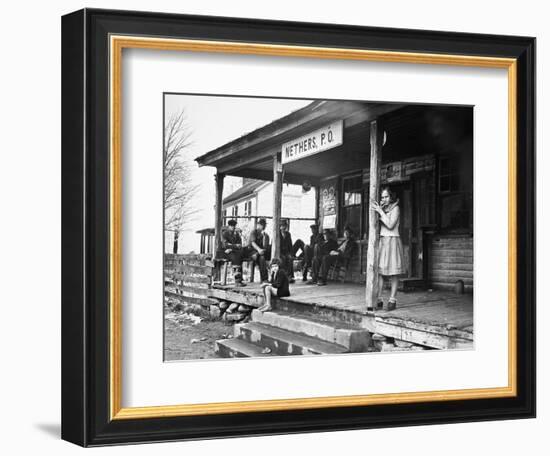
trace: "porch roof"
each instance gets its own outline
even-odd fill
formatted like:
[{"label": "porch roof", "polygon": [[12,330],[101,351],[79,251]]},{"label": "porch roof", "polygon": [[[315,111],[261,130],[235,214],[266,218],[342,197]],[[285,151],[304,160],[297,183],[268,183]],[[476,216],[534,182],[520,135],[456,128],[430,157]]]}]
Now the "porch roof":
[{"label": "porch roof", "polygon": [[306,181],[318,186],[320,179],[370,167],[370,138],[369,123],[376,119],[382,119],[387,138],[383,153],[383,161],[399,160],[426,154],[452,153],[457,144],[467,137],[471,142],[473,113],[471,107],[402,104],[331,100],[327,101],[314,101],[308,105],[196,158],[199,166],[214,166],[220,174],[232,175],[269,181],[273,181],[273,157],[280,153],[283,144],[338,120],[344,120],[343,145],[284,164],[284,179],[286,183],[301,184]]},{"label": "porch roof", "polygon": [[[366,139],[366,147],[363,141],[362,148],[365,156],[368,156],[368,132],[364,127],[365,123],[387,113],[397,110],[404,105],[389,103],[370,103],[351,101],[317,100],[304,107],[196,158],[199,166],[215,166],[219,173],[265,180],[273,180],[273,157],[281,151],[281,145],[287,141],[315,130],[337,120],[344,120],[344,134],[347,138],[346,146],[357,139],[357,132],[361,133],[361,140]],[[313,155],[313,159],[318,159],[321,155],[325,155],[325,162],[316,160],[313,168],[309,159],[298,160],[284,165],[285,173],[284,182],[301,184],[306,178],[313,182],[334,170],[333,164],[327,162],[325,153]],[[332,157],[338,152],[337,148],[331,150]]]}]

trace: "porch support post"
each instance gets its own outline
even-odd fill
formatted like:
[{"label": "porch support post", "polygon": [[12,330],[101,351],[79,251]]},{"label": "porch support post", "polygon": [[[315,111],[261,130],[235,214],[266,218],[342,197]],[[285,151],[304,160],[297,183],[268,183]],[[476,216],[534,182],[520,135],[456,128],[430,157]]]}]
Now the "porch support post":
[{"label": "porch support post", "polygon": [[220,250],[221,240],[222,219],[223,207],[223,193],[224,179],[225,175],[218,172],[215,175],[216,198],[215,203],[215,222],[214,245],[214,250],[213,255],[216,256]]},{"label": "porch support post", "polygon": [[370,123],[370,174],[369,197],[369,226],[367,256],[366,279],[366,306],[373,309],[376,305],[376,301],[378,292],[378,260],[379,220],[379,216],[374,210],[370,209],[370,201],[379,201],[380,173],[381,153],[383,142],[383,131],[379,120],[375,120]]},{"label": "porch support post", "polygon": [[273,224],[272,247],[272,258],[280,258],[280,224],[281,216],[282,194],[283,179],[282,178],[282,170],[281,155],[276,154],[273,159]]}]

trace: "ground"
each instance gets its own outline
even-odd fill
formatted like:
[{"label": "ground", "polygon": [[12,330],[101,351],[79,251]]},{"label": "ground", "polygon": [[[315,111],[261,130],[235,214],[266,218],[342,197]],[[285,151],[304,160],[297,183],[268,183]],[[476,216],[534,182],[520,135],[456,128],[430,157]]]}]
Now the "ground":
[{"label": "ground", "polygon": [[219,339],[225,339],[233,335],[233,326],[226,323],[220,320],[214,320],[204,316],[196,315],[192,309],[182,310],[175,310],[173,306],[165,306],[165,361],[215,358],[214,345],[215,341]]}]

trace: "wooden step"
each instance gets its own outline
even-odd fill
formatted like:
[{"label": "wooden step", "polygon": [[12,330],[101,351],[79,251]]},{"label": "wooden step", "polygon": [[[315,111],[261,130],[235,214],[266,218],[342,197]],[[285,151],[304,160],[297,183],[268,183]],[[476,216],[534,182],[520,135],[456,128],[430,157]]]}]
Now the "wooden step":
[{"label": "wooden step", "polygon": [[365,329],[357,325],[336,321],[330,321],[314,315],[303,315],[293,314],[277,311],[272,311],[263,313],[257,310],[253,310],[252,315],[252,321],[292,332],[314,337],[325,341],[343,346],[350,352],[365,352],[370,345],[370,333]]},{"label": "wooden step", "polygon": [[271,354],[266,354],[262,353],[263,348],[246,340],[233,338],[234,339],[229,339],[217,340],[215,343],[215,353],[220,357],[224,358],[247,357],[260,357],[271,356]]},{"label": "wooden step", "polygon": [[328,342],[320,339],[255,322],[252,322],[235,326],[235,334],[238,338],[262,347],[267,347],[271,349],[273,354],[282,355],[306,355],[329,354],[339,354],[349,352],[344,346],[337,344]]}]

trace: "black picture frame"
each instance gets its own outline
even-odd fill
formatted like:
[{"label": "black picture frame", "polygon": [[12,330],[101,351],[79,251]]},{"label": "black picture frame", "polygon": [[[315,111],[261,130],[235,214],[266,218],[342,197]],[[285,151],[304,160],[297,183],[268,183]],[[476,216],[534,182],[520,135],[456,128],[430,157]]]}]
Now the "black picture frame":
[{"label": "black picture frame", "polygon": [[[81,446],[93,446],[129,443],[357,429],[523,418],[535,416],[535,148],[535,38],[489,35],[216,17],[123,11],[85,9],[64,16],[62,20],[62,438]],[[517,226],[517,391],[516,397],[341,407],[283,411],[234,413],[213,415],[115,420],[110,420],[109,283],[109,38],[112,34],[279,44],[392,51],[517,58],[517,219],[522,221]]]}]

